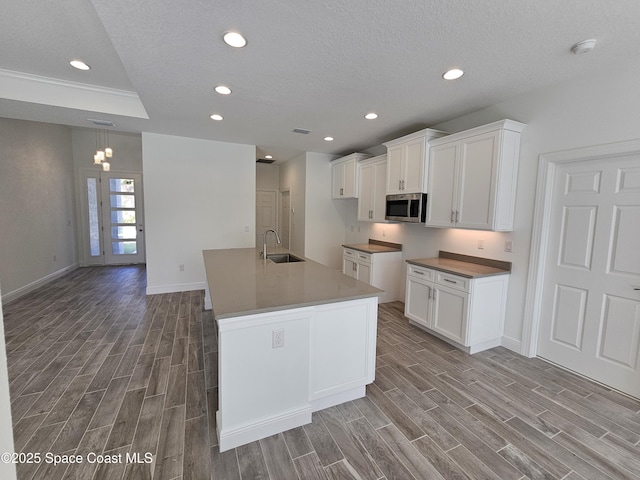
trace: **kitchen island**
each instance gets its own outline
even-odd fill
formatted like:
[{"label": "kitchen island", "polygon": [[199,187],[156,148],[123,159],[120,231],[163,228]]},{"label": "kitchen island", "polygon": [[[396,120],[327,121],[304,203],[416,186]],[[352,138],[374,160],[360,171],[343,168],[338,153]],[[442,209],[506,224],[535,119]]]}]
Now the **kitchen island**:
[{"label": "kitchen island", "polygon": [[[204,307],[211,306],[218,329],[218,395],[217,430],[221,452],[311,422],[311,412],[365,396],[365,386],[374,380],[378,295],[383,291],[303,257],[298,262],[278,263],[260,258],[258,249],[235,249],[205,250],[203,254],[207,281]],[[288,253],[284,249],[274,248],[268,253]]]}]

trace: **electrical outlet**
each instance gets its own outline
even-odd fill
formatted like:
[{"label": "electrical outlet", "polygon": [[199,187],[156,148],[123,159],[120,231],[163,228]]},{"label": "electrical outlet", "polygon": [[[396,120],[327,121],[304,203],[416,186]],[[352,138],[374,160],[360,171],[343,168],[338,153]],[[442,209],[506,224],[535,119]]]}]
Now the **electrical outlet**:
[{"label": "electrical outlet", "polygon": [[477,248],[481,250],[485,249],[484,248],[484,239],[478,239],[477,244]]},{"label": "electrical outlet", "polygon": [[180,272],[184,272],[185,267],[184,264],[180,264],[179,266],[179,270]]},{"label": "electrical outlet", "polygon": [[273,330],[272,333],[272,348],[279,348],[284,347],[284,329],[279,329],[277,330]]},{"label": "electrical outlet", "polygon": [[512,253],[512,241],[508,240],[509,241],[505,241],[504,247],[504,251],[510,253]]},{"label": "electrical outlet", "polygon": [[246,232],[249,232],[250,230],[249,226],[247,224],[244,228],[245,233]]}]

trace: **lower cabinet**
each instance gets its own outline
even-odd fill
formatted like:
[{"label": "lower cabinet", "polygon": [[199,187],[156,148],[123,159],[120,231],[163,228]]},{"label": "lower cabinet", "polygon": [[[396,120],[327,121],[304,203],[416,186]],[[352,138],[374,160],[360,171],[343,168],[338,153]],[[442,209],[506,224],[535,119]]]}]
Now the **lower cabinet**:
[{"label": "lower cabinet", "polygon": [[401,300],[401,292],[399,286],[401,277],[402,261],[402,251],[392,252],[366,253],[350,248],[343,248],[343,273],[385,291],[379,298],[379,303],[384,303]]},{"label": "lower cabinet", "polygon": [[407,269],[405,303],[405,315],[410,319],[410,323],[420,326],[439,337],[468,352],[473,353],[500,345],[503,330],[508,282],[508,275],[500,275],[476,278],[472,279],[408,263]]},{"label": "lower cabinet", "polygon": [[364,253],[349,249],[344,249],[343,254],[343,273],[366,283],[371,284],[371,254]]}]

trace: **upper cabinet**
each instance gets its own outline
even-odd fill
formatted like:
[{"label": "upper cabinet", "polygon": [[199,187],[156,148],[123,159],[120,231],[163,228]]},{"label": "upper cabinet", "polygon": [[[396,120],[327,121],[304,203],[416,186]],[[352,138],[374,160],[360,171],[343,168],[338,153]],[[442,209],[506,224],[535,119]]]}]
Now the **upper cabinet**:
[{"label": "upper cabinet", "polygon": [[360,160],[368,158],[372,155],[360,153],[354,153],[349,155],[332,161],[332,199],[354,198],[358,198],[358,177],[359,173],[357,163]]},{"label": "upper cabinet", "polygon": [[526,125],[510,120],[503,120],[494,123],[451,135],[431,142],[428,179],[428,192],[426,226],[501,231],[513,231],[514,210],[519,153],[520,135]]},{"label": "upper cabinet", "polygon": [[359,183],[358,206],[358,221],[381,222],[385,222],[386,190],[387,164],[387,155],[381,155],[359,162]]},{"label": "upper cabinet", "polygon": [[387,148],[387,180],[386,194],[413,193],[420,193],[427,192],[428,161],[429,147],[432,140],[446,135],[445,132],[429,129],[425,129],[406,136],[384,143]]}]

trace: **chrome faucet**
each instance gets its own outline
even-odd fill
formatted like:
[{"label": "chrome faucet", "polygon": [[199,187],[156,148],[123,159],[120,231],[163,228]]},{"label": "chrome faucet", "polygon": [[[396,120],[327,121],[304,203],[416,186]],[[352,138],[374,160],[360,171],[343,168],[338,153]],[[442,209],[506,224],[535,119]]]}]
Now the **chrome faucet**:
[{"label": "chrome faucet", "polygon": [[281,244],[281,240],[276,230],[274,229],[267,229],[263,234],[263,249],[261,253],[262,257],[266,259],[267,257],[267,234],[271,232],[273,232],[274,233],[276,238],[277,244]]}]

